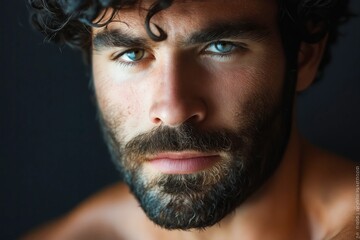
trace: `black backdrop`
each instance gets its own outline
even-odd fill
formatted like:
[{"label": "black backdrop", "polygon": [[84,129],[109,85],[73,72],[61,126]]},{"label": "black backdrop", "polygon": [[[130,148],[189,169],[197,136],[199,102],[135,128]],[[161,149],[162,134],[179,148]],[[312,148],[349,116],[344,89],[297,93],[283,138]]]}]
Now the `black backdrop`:
[{"label": "black backdrop", "polygon": [[[118,175],[111,162],[97,124],[95,109],[92,102],[88,85],[88,71],[82,63],[80,53],[72,51],[68,48],[43,43],[43,37],[29,28],[28,17],[24,0],[12,1],[1,0],[0,4],[1,14],[0,51],[0,174],[0,239],[14,239],[22,233],[47,220],[60,216],[68,211],[85,198],[104,187],[118,180]],[[327,70],[323,79],[299,97],[298,119],[301,132],[310,139],[313,143],[355,160],[360,160],[360,126],[360,18],[355,18],[342,31],[344,35],[334,50],[334,60]],[[352,0],[353,11],[360,14],[360,0]]]}]

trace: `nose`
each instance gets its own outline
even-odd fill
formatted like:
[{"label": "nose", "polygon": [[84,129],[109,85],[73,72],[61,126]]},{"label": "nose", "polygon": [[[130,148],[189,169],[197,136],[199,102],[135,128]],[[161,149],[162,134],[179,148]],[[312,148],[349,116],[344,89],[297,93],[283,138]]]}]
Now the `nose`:
[{"label": "nose", "polygon": [[157,75],[157,80],[155,80],[155,87],[152,104],[150,108],[150,120],[157,125],[166,125],[172,127],[178,126],[186,122],[190,122],[194,124],[199,124],[205,120],[207,113],[207,108],[201,84],[201,74],[195,65],[188,61],[177,61],[169,60],[165,63],[161,64],[161,68]]}]

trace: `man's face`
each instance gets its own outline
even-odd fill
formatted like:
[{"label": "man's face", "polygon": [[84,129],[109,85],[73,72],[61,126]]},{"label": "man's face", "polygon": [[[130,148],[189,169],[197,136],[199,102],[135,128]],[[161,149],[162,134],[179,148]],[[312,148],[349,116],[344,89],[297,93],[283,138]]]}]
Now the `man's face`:
[{"label": "man's face", "polygon": [[159,42],[152,41],[146,32],[144,22],[148,0],[142,6],[122,10],[106,28],[93,28],[93,74],[96,94],[104,130],[114,159],[128,184],[149,218],[161,226],[170,229],[181,229],[200,228],[213,225],[246,200],[273,172],[280,161],[287,140],[289,111],[286,102],[292,100],[283,98],[285,75],[285,61],[277,23],[277,5],[275,0],[246,0],[226,1],[211,0],[207,1],[177,1],[168,9],[156,14],[152,19],[151,29],[156,34],[154,23],[167,33],[167,39]]}]

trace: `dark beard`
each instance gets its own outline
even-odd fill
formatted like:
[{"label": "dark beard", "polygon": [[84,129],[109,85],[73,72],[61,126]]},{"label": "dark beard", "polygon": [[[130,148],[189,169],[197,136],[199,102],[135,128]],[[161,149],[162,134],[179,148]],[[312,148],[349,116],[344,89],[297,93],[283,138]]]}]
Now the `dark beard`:
[{"label": "dark beard", "polygon": [[[128,185],[144,211],[151,220],[163,228],[187,230],[193,228],[204,228],[214,225],[235,209],[261,187],[274,172],[281,161],[285,149],[288,141],[291,125],[292,95],[288,92],[293,86],[289,80],[285,89],[283,98],[272,106],[267,99],[256,98],[251,101],[244,108],[245,116],[239,116],[238,126],[240,126],[237,131],[222,130],[208,131],[202,131],[190,123],[186,123],[176,128],[161,126],[147,133],[142,134],[125,143],[120,135],[122,126],[119,120],[107,121],[100,116],[105,137],[114,161],[122,175],[123,179]],[[143,168],[146,159],[144,155],[166,151],[183,151],[185,150],[193,150],[201,152],[217,152],[222,153],[222,161],[209,169],[193,174],[161,174],[151,178],[146,175]]]},{"label": "dark beard", "polygon": [[[176,128],[162,127],[147,134],[143,134],[130,141],[121,152],[123,161],[119,162],[125,181],[137,198],[148,217],[157,224],[168,229],[178,229],[203,228],[214,224],[222,218],[244,200],[244,196],[248,196],[252,190],[249,176],[255,179],[259,172],[254,169],[247,173],[251,167],[246,163],[247,157],[242,156],[247,153],[238,150],[243,148],[244,134],[241,138],[229,132],[214,132],[200,133],[194,127],[186,125]],[[143,171],[141,157],[146,153],[152,153],[164,151],[181,151],[183,150],[195,150],[201,152],[226,152],[229,157],[225,158],[218,164],[207,170],[194,174],[164,174],[149,180]]]}]

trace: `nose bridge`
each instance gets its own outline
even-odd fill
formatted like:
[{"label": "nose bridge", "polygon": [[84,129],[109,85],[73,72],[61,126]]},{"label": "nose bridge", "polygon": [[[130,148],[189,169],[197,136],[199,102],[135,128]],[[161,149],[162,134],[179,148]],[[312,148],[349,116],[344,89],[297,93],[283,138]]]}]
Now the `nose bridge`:
[{"label": "nose bridge", "polygon": [[185,61],[182,56],[168,56],[163,64],[162,64],[160,80],[160,89],[164,95],[163,96],[165,101],[170,101],[189,100],[192,92],[191,85],[195,82],[192,82],[191,72],[194,73],[195,69],[191,69],[190,64]]},{"label": "nose bridge", "polygon": [[159,63],[158,74],[157,78],[155,81],[155,88],[152,105],[150,111],[150,118],[153,123],[173,126],[177,126],[187,121],[201,122],[205,118],[206,112],[206,105],[201,96],[201,91],[197,87],[196,81],[197,69],[196,65],[185,57],[175,53],[168,53],[161,63]]}]

